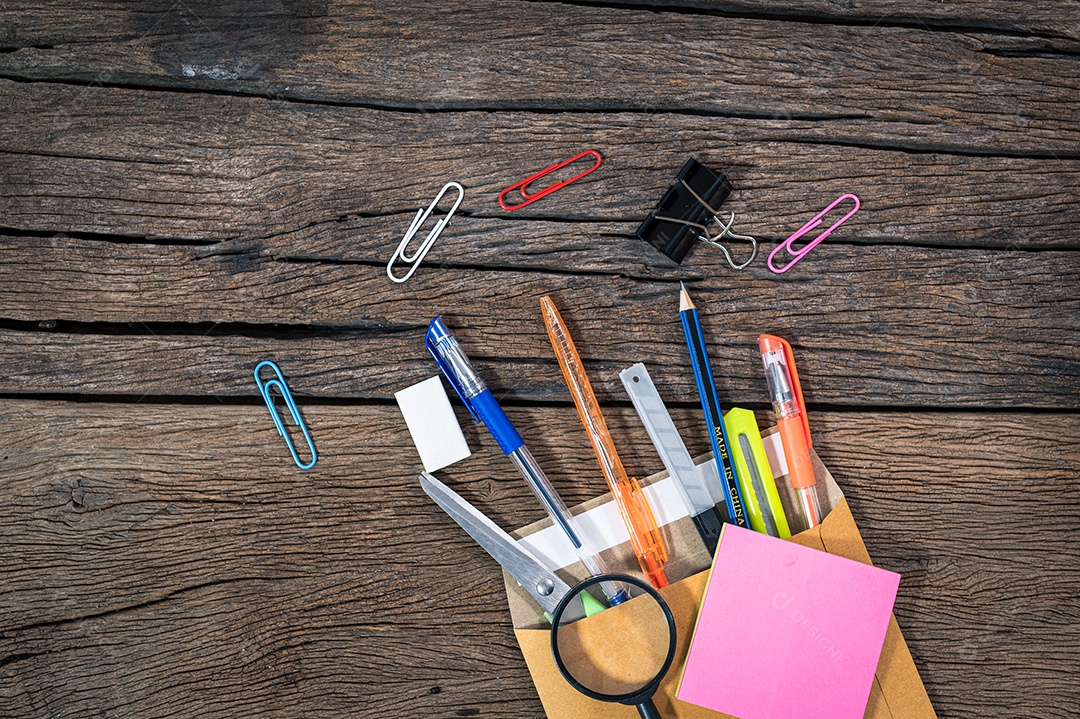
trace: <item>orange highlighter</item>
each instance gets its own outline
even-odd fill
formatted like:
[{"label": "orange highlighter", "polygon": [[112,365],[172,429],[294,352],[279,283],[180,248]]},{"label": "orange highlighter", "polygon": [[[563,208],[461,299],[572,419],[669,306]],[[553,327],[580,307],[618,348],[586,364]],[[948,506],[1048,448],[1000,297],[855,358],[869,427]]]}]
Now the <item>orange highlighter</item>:
[{"label": "orange highlighter", "polygon": [[669,585],[663,567],[668,558],[667,551],[650,506],[637,479],[629,478],[619,457],[579,355],[564,323],[550,297],[544,296],[540,301],[546,328],[560,366],[582,422],[587,430],[596,455],[616,505],[626,527],[641,568],[653,587],[660,588]]},{"label": "orange highlighter", "polygon": [[759,335],[759,344],[772,401],[778,422],[778,427],[788,468],[790,482],[797,495],[807,529],[821,524],[821,512],[816,491],[816,481],[810,452],[811,442],[809,427],[802,391],[795,365],[791,345],[786,341],[773,335]]}]

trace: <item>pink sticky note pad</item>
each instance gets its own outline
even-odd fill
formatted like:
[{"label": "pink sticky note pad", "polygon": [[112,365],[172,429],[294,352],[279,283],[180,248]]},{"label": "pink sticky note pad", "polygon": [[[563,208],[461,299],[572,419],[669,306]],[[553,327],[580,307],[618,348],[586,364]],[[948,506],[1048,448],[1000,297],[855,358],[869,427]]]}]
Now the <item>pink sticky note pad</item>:
[{"label": "pink sticky note pad", "polygon": [[722,535],[677,694],[678,699],[743,719],[862,719],[864,714],[901,575],[727,524]]}]

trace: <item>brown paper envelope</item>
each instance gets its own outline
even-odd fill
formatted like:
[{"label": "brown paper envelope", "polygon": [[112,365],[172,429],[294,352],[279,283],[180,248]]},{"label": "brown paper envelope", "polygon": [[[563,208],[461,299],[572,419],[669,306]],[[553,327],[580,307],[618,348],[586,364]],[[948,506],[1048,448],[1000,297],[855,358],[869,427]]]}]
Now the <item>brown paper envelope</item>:
[{"label": "brown paper envelope", "polygon": [[[546,713],[549,719],[592,719],[615,718],[635,719],[640,716],[634,707],[602,702],[591,699],[578,692],[565,681],[556,666],[550,648],[550,631],[546,629],[516,629],[515,632]],[[681,667],[685,661],[697,613],[709,573],[702,572],[664,588],[660,592],[671,609],[676,621],[677,647],[672,667],[653,698],[664,719],[715,719],[724,715],[674,699],[674,693]]]},{"label": "brown paper envelope", "polygon": [[[548,719],[633,718],[639,715],[634,707],[596,701],[579,693],[563,679],[552,658],[549,629],[529,628],[544,626],[544,621],[522,589],[507,575],[507,591],[519,643]],[[866,719],[937,719],[895,618],[891,616],[865,715]],[[716,719],[729,716],[677,700],[675,695],[709,573],[701,571],[660,590],[675,616],[678,637],[676,654],[672,667],[658,689],[654,700],[664,719]],[[867,564],[872,563],[847,504],[831,475],[815,456],[815,467],[819,482],[819,497],[827,514],[821,525],[791,537],[791,541]],[[685,541],[693,530],[689,518],[684,518],[666,528],[678,540]],[[608,550],[616,556],[611,566],[625,566],[629,553],[626,548]],[[569,568],[566,579],[572,582],[580,579],[579,569]],[[522,534],[529,534],[545,524],[539,523],[523,530]],[[603,498],[585,503],[584,510],[603,502]],[[700,559],[701,553],[691,547],[688,553]],[[581,621],[586,624],[595,621],[602,613]],[[598,631],[605,631],[600,622],[595,622]]]}]

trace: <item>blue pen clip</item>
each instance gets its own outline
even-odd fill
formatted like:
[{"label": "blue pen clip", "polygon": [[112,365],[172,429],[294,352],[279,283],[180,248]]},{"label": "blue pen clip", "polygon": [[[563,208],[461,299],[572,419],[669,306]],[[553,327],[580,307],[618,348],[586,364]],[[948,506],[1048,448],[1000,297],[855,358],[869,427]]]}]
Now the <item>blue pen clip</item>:
[{"label": "blue pen clip", "polygon": [[[476,422],[482,421],[474,408],[473,399],[487,387],[476,373],[471,364],[460,348],[456,340],[442,321],[437,315],[431,322],[425,336],[425,346],[435,361],[440,370],[464,404]],[[470,397],[464,383],[469,383],[474,391]]]},{"label": "blue pen clip", "polygon": [[[266,360],[257,364],[254,370],[255,381],[270,412],[278,432],[284,439],[295,463],[302,470],[309,470],[316,464],[317,456],[313,442],[294,401],[292,395],[278,366],[274,362]],[[301,431],[307,442],[311,457],[310,463],[303,463],[299,457],[293,442],[287,433],[283,422],[270,393],[273,386],[277,386],[288,408],[292,418]],[[264,382],[260,376],[260,372],[263,367],[270,367],[276,376]]]}]

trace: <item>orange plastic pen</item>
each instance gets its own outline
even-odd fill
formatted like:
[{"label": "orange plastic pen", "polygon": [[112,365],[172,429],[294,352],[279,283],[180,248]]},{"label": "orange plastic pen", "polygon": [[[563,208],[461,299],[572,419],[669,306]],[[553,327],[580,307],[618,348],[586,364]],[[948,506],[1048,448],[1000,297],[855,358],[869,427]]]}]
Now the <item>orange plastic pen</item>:
[{"label": "orange plastic pen", "polygon": [[759,335],[759,344],[786,460],[790,482],[799,499],[800,508],[808,528],[816,526],[821,522],[821,512],[816,491],[816,481],[810,452],[811,442],[809,427],[802,391],[795,365],[791,345],[786,341],[773,335]]},{"label": "orange plastic pen", "polygon": [[632,545],[643,572],[655,588],[667,586],[668,582],[663,566],[669,557],[650,506],[637,480],[628,476],[621,462],[575,346],[558,311],[549,297],[544,295],[540,301],[547,331],[566,382],[573,398],[582,422],[587,431],[604,475],[631,540]]}]

